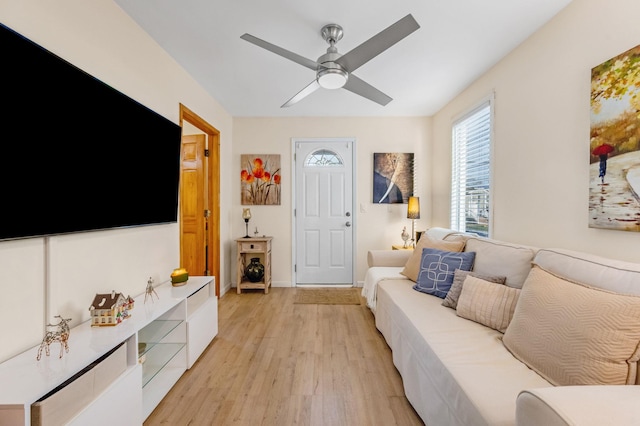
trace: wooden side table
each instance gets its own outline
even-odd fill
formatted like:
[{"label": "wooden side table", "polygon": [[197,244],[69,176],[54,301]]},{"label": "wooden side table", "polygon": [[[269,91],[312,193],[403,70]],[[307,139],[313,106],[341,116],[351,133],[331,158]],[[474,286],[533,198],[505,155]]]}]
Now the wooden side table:
[{"label": "wooden side table", "polygon": [[[272,237],[250,237],[248,238],[240,238],[236,239],[237,245],[237,263],[236,272],[237,294],[241,294],[242,289],[264,289],[265,294],[267,294],[271,285],[271,245]],[[249,281],[245,275],[245,269],[252,259],[258,257],[264,266],[264,277],[258,282]]]},{"label": "wooden side table", "polygon": [[401,245],[392,245],[392,250],[414,250],[414,248],[412,245],[408,245],[406,248]]}]

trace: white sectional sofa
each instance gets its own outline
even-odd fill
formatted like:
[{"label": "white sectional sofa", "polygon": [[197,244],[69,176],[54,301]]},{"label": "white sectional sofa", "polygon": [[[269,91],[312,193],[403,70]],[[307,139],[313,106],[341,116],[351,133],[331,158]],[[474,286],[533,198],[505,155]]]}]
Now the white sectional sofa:
[{"label": "white sectional sofa", "polygon": [[[440,228],[432,228],[425,233],[427,238],[419,241],[415,251],[381,250],[368,252],[369,265],[362,292],[375,316],[375,324],[392,350],[394,364],[402,376],[406,396],[426,425],[519,425],[640,425],[640,390],[637,364],[640,357],[640,265],[559,249],[536,248],[462,234]],[[475,252],[472,274],[476,276],[501,276],[505,284],[495,284],[475,278],[465,278],[457,308],[443,306],[443,298],[414,289],[417,283],[405,275],[408,260],[422,255],[422,248],[438,247],[441,241],[462,241],[466,253]],[[471,292],[477,288],[497,290],[510,295],[513,306],[490,299],[492,293]],[[503,333],[494,328],[496,312],[506,328]],[[473,313],[461,315],[462,301]]]}]

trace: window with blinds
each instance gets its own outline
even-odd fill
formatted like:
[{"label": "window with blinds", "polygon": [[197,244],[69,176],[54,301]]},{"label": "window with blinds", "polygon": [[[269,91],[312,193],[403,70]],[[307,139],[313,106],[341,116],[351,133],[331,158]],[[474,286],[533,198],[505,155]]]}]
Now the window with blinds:
[{"label": "window with blinds", "polygon": [[454,122],[452,129],[452,170],[451,203],[451,228],[459,231],[472,232],[489,237],[490,211],[490,184],[491,166],[490,162],[492,126],[491,101],[487,101],[458,120]]}]

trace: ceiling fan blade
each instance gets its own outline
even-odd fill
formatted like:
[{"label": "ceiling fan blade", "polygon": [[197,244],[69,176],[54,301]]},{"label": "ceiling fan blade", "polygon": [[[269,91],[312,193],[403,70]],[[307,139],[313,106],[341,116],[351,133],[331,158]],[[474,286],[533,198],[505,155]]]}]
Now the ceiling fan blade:
[{"label": "ceiling fan blade", "polygon": [[280,107],[283,108],[288,107],[298,102],[307,96],[315,91],[320,88],[320,86],[316,79],[312,81],[312,82],[295,95],[284,104]]},{"label": "ceiling fan blade", "polygon": [[386,106],[392,99],[392,98],[372,86],[354,75],[350,74],[346,84],[343,87],[343,88],[366,98],[383,106]]},{"label": "ceiling fan blade", "polygon": [[275,45],[258,38],[247,33],[244,33],[240,38],[279,55],[315,71],[320,65],[315,61],[308,59],[297,54]]},{"label": "ceiling fan blade", "polygon": [[361,44],[339,58],[335,62],[342,66],[344,69],[351,73],[370,60],[398,42],[420,28],[418,24],[411,14],[409,14],[376,35]]}]

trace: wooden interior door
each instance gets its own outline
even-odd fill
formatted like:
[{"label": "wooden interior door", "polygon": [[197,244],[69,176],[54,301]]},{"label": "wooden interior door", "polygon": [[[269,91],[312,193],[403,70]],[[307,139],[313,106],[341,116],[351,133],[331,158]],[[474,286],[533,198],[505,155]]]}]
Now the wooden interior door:
[{"label": "wooden interior door", "polygon": [[182,135],[182,150],[181,155],[182,163],[180,185],[180,217],[181,239],[181,267],[186,268],[190,275],[209,275],[207,260],[208,246],[207,242],[208,212],[206,172],[206,164],[203,160],[205,155],[206,137],[203,133],[195,135]]},{"label": "wooden interior door", "polygon": [[[220,268],[221,253],[220,246],[220,132],[201,117],[180,103],[180,125],[183,130],[183,134],[196,134],[204,137],[204,148],[193,146],[191,153],[194,170],[193,183],[188,183],[190,178],[184,177],[185,186],[181,182],[180,207],[193,212],[185,215],[180,211],[180,243],[181,265],[187,265],[187,259],[191,257],[195,259],[202,258],[201,263],[188,271],[195,276],[199,268],[205,268],[204,274],[215,276],[215,293],[219,298],[221,281]],[[194,224],[194,233],[190,232],[188,227],[183,227],[183,216],[196,222],[200,219],[205,226]],[[191,204],[183,206],[182,202]]]}]

